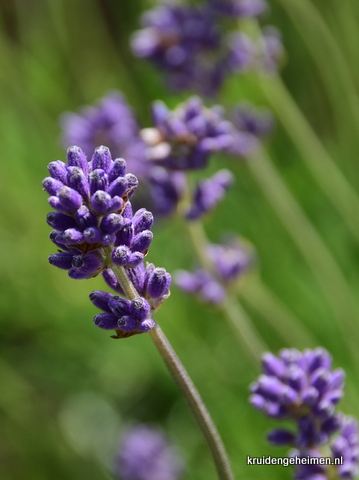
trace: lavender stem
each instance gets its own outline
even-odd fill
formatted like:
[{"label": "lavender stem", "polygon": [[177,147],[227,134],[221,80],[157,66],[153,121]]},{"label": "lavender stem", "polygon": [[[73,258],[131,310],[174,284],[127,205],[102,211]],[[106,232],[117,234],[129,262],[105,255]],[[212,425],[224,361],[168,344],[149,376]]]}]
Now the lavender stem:
[{"label": "lavender stem", "polygon": [[221,438],[205,405],[187,372],[158,324],[149,332],[154,343],[172,376],[189,406],[207,442],[217,469],[218,477],[222,480],[234,480],[234,476],[232,472],[227,454]]},{"label": "lavender stem", "polygon": [[[200,429],[206,440],[216,466],[219,480],[234,480],[235,478],[232,472],[227,454],[221,438],[211,417],[199,393],[193,383],[189,375],[179,359],[165,335],[157,323],[149,333],[156,347],[168,369],[172,377],[176,383],[189,406],[193,414]],[[127,275],[125,268],[114,265],[108,256],[108,262],[109,268],[113,271],[127,298],[131,301],[139,295]]]}]

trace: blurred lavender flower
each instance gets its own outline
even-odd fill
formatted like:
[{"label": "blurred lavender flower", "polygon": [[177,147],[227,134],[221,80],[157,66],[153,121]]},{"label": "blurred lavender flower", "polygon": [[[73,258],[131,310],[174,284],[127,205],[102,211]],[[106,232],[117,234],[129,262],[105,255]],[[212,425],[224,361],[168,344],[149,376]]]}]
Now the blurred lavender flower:
[{"label": "blurred lavender flower", "polygon": [[221,303],[225,299],[227,290],[236,282],[240,279],[242,275],[246,272],[253,261],[252,256],[248,248],[242,242],[236,241],[231,241],[224,245],[212,244],[208,246],[207,254],[213,266],[213,273],[203,269],[197,270],[193,272],[182,270],[177,271],[175,278],[176,285],[184,291],[196,295],[206,303],[215,304]]},{"label": "blurred lavender flower", "polygon": [[223,109],[217,106],[210,108],[205,107],[199,97],[191,97],[188,101],[171,111],[160,101],[154,102],[152,110],[154,127],[143,129],[140,134],[147,145],[147,159],[151,162],[175,170],[188,170],[204,168],[207,164],[211,155],[215,152],[227,152],[234,155],[245,156],[249,154],[256,144],[254,137],[236,129],[232,123],[225,119]]},{"label": "blurred lavender flower", "polygon": [[232,174],[229,170],[224,169],[219,171],[211,177],[199,182],[194,192],[192,205],[189,208],[186,214],[186,218],[189,220],[197,220],[205,214],[212,210],[221,201],[229,187],[233,184],[234,178]]},{"label": "blurred lavender flower", "polygon": [[[107,277],[114,276],[111,268],[123,267],[129,271],[137,269],[142,282],[139,297],[131,301],[117,297],[105,292],[94,292],[89,297],[95,305],[102,309],[104,313],[96,316],[94,320],[96,325],[104,329],[117,330],[117,339],[151,330],[155,324],[150,315],[169,295],[171,276],[162,268],[156,268],[151,264],[144,267],[143,262],[153,238],[151,230],[154,221],[152,213],[143,208],[133,213],[130,200],[139,184],[135,176],[126,172],[126,162],[122,159],[112,160],[110,150],[103,146],[96,148],[89,163],[80,147],[69,147],[67,154],[67,165],[61,161],[51,162],[48,167],[51,176],[44,179],[43,184],[45,190],[51,195],[48,201],[57,212],[51,212],[47,217],[48,224],[55,229],[50,233],[50,239],[61,249],[58,253],[50,255],[49,262],[57,267],[68,270],[69,277],[76,279],[92,278],[102,272],[107,272]],[[122,289],[112,282],[115,289],[124,296]]]},{"label": "blurred lavender flower", "polygon": [[[251,393],[250,401],[253,406],[273,418],[294,420],[298,428],[298,434],[291,444],[295,441],[296,445],[304,448],[321,445],[327,442],[330,435],[339,428],[335,407],[343,395],[344,371],[341,369],[331,370],[332,360],[328,352],[321,348],[313,350],[306,350],[302,353],[294,349],[283,349],[277,357],[269,353],[264,354],[262,360],[264,374],[257,381],[251,385]],[[281,435],[275,431],[270,434],[270,440],[274,443],[283,443],[276,437]]]},{"label": "blurred lavender flower", "polygon": [[[249,67],[251,60],[251,47],[245,55],[244,52],[246,46],[251,46],[249,40],[243,41],[241,47],[242,52],[239,62],[234,62],[229,44],[229,37],[222,28],[215,14],[215,10],[204,3],[198,6],[169,3],[165,3],[145,13],[142,18],[143,29],[134,33],[131,42],[133,53],[139,57],[151,60],[158,68],[167,74],[167,82],[173,89],[199,92],[207,96],[213,96],[218,90],[228,74],[234,71],[242,71]],[[247,0],[241,5],[249,14],[249,4],[245,7]],[[237,41],[245,40],[242,34]]]},{"label": "blurred lavender flower", "polygon": [[[263,373],[251,387],[250,403],[256,408],[272,418],[291,420],[294,424],[294,430],[282,429],[271,430],[267,438],[273,445],[288,445],[296,448],[290,455],[303,457],[310,456],[329,456],[336,458],[343,456],[344,463],[338,466],[306,465],[297,466],[295,478],[303,480],[309,480],[313,479],[324,480],[331,478],[343,478],[353,479],[358,475],[359,445],[358,425],[355,420],[335,412],[335,407],[343,395],[344,373],[342,369],[332,370],[332,358],[324,348],[318,348],[314,350],[305,350],[301,352],[295,349],[283,349],[278,356],[268,353],[264,354],[262,359]],[[329,473],[329,469],[335,469],[337,474],[333,477]],[[335,434],[334,439],[330,438]]]},{"label": "blurred lavender flower", "polygon": [[169,443],[161,431],[156,427],[144,425],[138,425],[125,432],[115,460],[114,470],[114,474],[123,480],[178,480],[183,470],[183,464],[174,448]]},{"label": "blurred lavender flower", "polygon": [[352,417],[342,415],[340,419],[341,426],[337,436],[330,442],[326,451],[322,452],[317,449],[299,450],[292,450],[290,453],[291,456],[305,457],[323,457],[323,453],[331,458],[333,462],[336,458],[343,463],[339,465],[299,465],[295,467],[295,478],[299,480],[328,480],[333,478],[354,480],[359,475],[359,439],[358,422]]},{"label": "blurred lavender flower", "polygon": [[106,145],[111,151],[114,157],[120,157],[125,158],[131,170],[131,172],[138,176],[144,176],[145,172],[145,165],[144,160],[145,156],[144,145],[139,136],[139,128],[133,111],[118,91],[111,91],[94,106],[89,106],[84,108],[78,113],[66,113],[62,115],[61,124],[63,132],[62,137],[62,142],[65,148],[67,148],[72,145],[76,145],[80,147],[89,159],[97,145]]}]

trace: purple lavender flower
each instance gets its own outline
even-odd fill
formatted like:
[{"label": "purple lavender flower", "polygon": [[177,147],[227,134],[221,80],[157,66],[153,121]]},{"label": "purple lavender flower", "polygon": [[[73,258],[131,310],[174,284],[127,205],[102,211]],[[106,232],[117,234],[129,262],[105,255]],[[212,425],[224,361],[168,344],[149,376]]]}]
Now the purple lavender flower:
[{"label": "purple lavender flower", "polygon": [[290,456],[307,457],[319,457],[328,456],[334,463],[334,458],[341,461],[341,465],[315,465],[305,464],[296,466],[295,471],[295,478],[299,480],[312,480],[313,478],[327,480],[330,478],[347,479],[356,479],[359,473],[359,439],[358,422],[352,417],[342,415],[340,418],[340,429],[337,436],[331,441],[326,449],[318,450],[313,449],[303,450],[293,450]]},{"label": "purple lavender flower", "polygon": [[[171,3],[165,3],[145,13],[142,18],[143,29],[134,33],[131,44],[134,54],[141,58],[149,59],[161,70],[165,72],[168,84],[175,90],[191,90],[211,97],[217,92],[228,74],[235,70],[245,70],[249,65],[252,59],[235,64],[231,61],[231,50],[229,46],[229,38],[220,24],[214,10],[205,4],[197,6],[183,5]],[[243,5],[244,9],[249,13],[249,6]]]},{"label": "purple lavender flower", "polygon": [[116,91],[111,91],[94,106],[83,108],[79,114],[75,113],[65,113],[62,117],[61,122],[63,133],[62,143],[66,149],[72,145],[78,145],[84,152],[89,159],[97,145],[104,145],[108,146],[115,157],[121,157],[125,158],[132,172],[138,176],[143,176],[146,168],[144,162],[145,156],[144,145],[139,136],[139,128],[134,113],[121,94]]},{"label": "purple lavender flower", "polygon": [[247,155],[253,146],[253,137],[238,131],[233,124],[224,118],[224,111],[219,107],[206,108],[199,97],[191,97],[187,102],[178,106],[175,110],[171,111],[160,101],[154,102],[152,110],[153,114],[154,128],[142,129],[141,134],[147,145],[147,159],[152,163],[176,170],[187,170],[205,168],[212,153],[222,151],[238,155]]},{"label": "purple lavender flower", "polygon": [[202,269],[197,270],[193,272],[182,270],[177,271],[175,279],[176,285],[184,291],[196,295],[206,303],[215,304],[221,303],[226,298],[226,290],[239,280],[243,273],[248,269],[252,262],[252,256],[248,249],[241,242],[233,241],[224,245],[210,244],[207,251],[208,257],[213,266],[213,272]]},{"label": "purple lavender flower", "polygon": [[69,271],[69,277],[80,279],[95,276],[106,268],[106,261],[102,247],[116,245],[111,258],[118,266],[136,267],[143,259],[147,252],[153,236],[150,230],[153,222],[153,215],[142,208],[133,215],[131,206],[128,201],[135,191],[139,181],[133,174],[126,174],[126,162],[122,159],[112,160],[109,148],[101,146],[95,150],[92,160],[88,163],[84,154],[79,147],[68,148],[67,165],[61,161],[51,162],[48,167],[51,176],[44,179],[43,184],[45,190],[51,195],[48,201],[57,212],[51,212],[47,217],[47,223],[54,228],[49,237],[62,251],[49,257],[50,264]]},{"label": "purple lavender flower", "polygon": [[255,17],[260,15],[266,11],[268,7],[267,3],[263,0],[209,0],[210,5],[216,12],[233,17]]},{"label": "purple lavender flower", "polygon": [[[332,360],[328,352],[321,348],[313,350],[306,350],[302,353],[294,349],[283,349],[278,357],[269,353],[263,354],[262,363],[264,372],[255,383],[251,384],[251,392],[250,401],[253,406],[273,418],[295,420],[298,432],[295,438],[294,444],[303,448],[309,448],[327,443],[329,436],[339,428],[335,407],[343,395],[344,370],[338,369],[331,371]],[[282,434],[275,431],[270,434],[270,439],[273,443],[277,443],[277,436]]]},{"label": "purple lavender flower", "polygon": [[183,470],[183,464],[174,448],[169,443],[165,436],[157,427],[144,425],[139,425],[125,431],[115,461],[114,470],[114,474],[123,480],[178,480]]},{"label": "purple lavender flower", "polygon": [[104,292],[92,292],[89,299],[104,312],[96,315],[94,321],[96,325],[103,329],[116,331],[116,339],[150,331],[155,324],[150,315],[160,306],[170,293],[171,276],[162,268],[157,268],[152,264],[144,266],[143,262],[153,238],[151,230],[154,221],[152,213],[143,208],[133,213],[130,199],[134,193],[138,184],[137,178],[131,174],[126,174],[126,162],[122,159],[112,160],[109,148],[101,146],[96,149],[89,163],[79,146],[68,148],[67,165],[60,161],[50,163],[48,167],[51,176],[42,181],[44,187],[50,195],[49,204],[58,211],[52,212],[47,216],[48,224],[54,228],[49,238],[62,250],[48,258],[51,264],[66,270],[71,278],[80,279],[93,277],[102,272],[107,283],[123,296],[125,295],[112,270],[123,267],[139,292],[139,297],[130,300]]},{"label": "purple lavender flower", "polygon": [[224,169],[219,171],[211,177],[199,182],[195,190],[193,197],[193,202],[186,214],[186,218],[189,220],[196,220],[213,209],[222,199],[234,180],[233,176],[229,170]]}]

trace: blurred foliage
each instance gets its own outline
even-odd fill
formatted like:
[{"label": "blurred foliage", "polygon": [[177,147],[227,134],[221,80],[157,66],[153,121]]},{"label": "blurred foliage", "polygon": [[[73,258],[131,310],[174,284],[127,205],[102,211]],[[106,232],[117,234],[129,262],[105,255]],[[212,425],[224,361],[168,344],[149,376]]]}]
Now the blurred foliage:
[{"label": "blurred foliage", "polygon": [[[1,330],[0,391],[0,478],[6,480],[111,478],[110,468],[123,424],[132,420],[160,422],[183,453],[189,465],[183,479],[207,480],[216,477],[209,455],[188,410],[146,334],[117,342],[91,324],[94,310],[87,297],[91,290],[104,287],[100,278],[76,283],[63,272],[49,266],[46,259],[53,250],[45,217],[49,209],[41,184],[48,162],[65,156],[58,142],[60,113],[91,103],[113,88],[122,90],[145,126],[149,122],[149,103],[159,97],[172,106],[180,99],[166,90],[159,75],[150,65],[131,56],[127,39],[138,26],[140,12],[156,2],[101,0],[0,0],[0,122],[1,154],[0,197],[1,212],[0,235],[2,274],[0,280]],[[260,371],[243,354],[229,328],[217,312],[172,288],[172,296],[156,317],[192,376],[222,434],[239,479],[290,478],[290,470],[282,467],[247,467],[245,457],[285,453],[266,444],[265,434],[273,424],[247,405],[248,385]],[[351,363],[346,342],[313,275],[247,169],[244,161],[216,158],[206,173],[226,163],[237,175],[236,186],[205,224],[210,238],[214,241],[233,229],[251,241],[258,250],[258,270],[247,281],[262,280],[313,335],[315,343],[325,346],[334,356],[334,365],[347,368],[347,396],[341,405],[344,411],[355,415],[359,389],[356,379],[357,366]],[[281,29],[288,56],[282,75],[290,91],[355,189],[359,190],[359,169],[357,163],[358,135],[343,111],[342,94],[328,56],[319,64],[306,40],[308,26],[304,17],[291,15],[291,8],[301,0],[271,0],[271,13],[265,20]],[[359,248],[340,218],[315,182],[279,123],[268,147],[283,178],[317,228],[341,266],[354,295],[359,289]],[[355,0],[312,0],[338,44],[355,83],[359,85],[359,3]],[[170,271],[193,265],[193,251],[180,225],[173,220],[157,222],[149,259]],[[223,99],[227,105],[246,97],[258,104],[265,103],[255,79],[250,75],[229,81]],[[274,353],[286,344],[256,308],[244,302],[244,306]],[[323,41],[318,30],[315,49],[319,52]],[[358,325],[353,324],[347,335],[358,334]]]}]

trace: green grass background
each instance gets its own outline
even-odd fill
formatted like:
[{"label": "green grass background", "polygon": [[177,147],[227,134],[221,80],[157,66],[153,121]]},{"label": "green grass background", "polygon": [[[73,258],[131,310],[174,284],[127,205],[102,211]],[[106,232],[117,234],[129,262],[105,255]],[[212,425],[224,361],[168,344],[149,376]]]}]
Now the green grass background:
[{"label": "green grass background", "polygon": [[[86,479],[111,479],[110,467],[123,426],[133,421],[160,422],[177,445],[188,463],[183,479],[209,480],[216,477],[209,454],[190,414],[148,336],[143,335],[120,341],[111,340],[108,333],[95,328],[91,320],[96,311],[87,298],[91,290],[104,287],[100,278],[76,282],[48,264],[47,256],[54,251],[45,217],[49,209],[41,184],[49,162],[65,156],[59,145],[59,114],[91,103],[113,88],[123,91],[144,125],[148,125],[150,101],[159,98],[173,105],[180,99],[167,91],[157,71],[131,55],[128,46],[129,34],[137,28],[140,12],[154,3],[143,0],[0,0],[0,241],[1,263],[0,290],[0,478],[5,480]],[[248,467],[245,462],[246,455],[282,455],[286,450],[268,446],[264,435],[276,423],[255,412],[247,403],[248,386],[261,370],[246,357],[220,313],[173,288],[171,297],[156,316],[200,391],[225,441],[238,479],[291,479],[290,467]],[[359,392],[357,369],[348,352],[348,340],[358,335],[359,327],[354,321],[344,337],[327,301],[308,267],[243,161],[218,157],[212,161],[206,174],[225,165],[234,171],[237,183],[217,210],[204,223],[210,239],[217,242],[223,233],[234,230],[253,242],[258,252],[258,268],[246,281],[256,283],[258,276],[313,335],[313,345],[324,345],[334,356],[334,365],[347,369],[347,396],[342,402],[343,411],[357,416]],[[338,76],[320,30],[312,29],[312,16],[295,10],[302,0],[270,0],[271,13],[264,21],[280,28],[288,56],[282,71],[284,81],[338,165],[358,192],[359,188],[358,133],[348,114]],[[267,147],[282,177],[316,227],[342,269],[355,298],[359,288],[359,246],[312,177],[279,121]],[[359,86],[359,3],[355,0],[312,0],[340,48],[357,90]],[[194,253],[182,228],[173,220],[157,222],[149,260],[171,271],[192,266]],[[230,80],[222,100],[228,104],[247,97],[257,104],[266,104],[253,74]],[[281,337],[253,307],[243,301],[247,311],[273,353],[284,346],[303,347],[302,343],[286,345]]]}]

